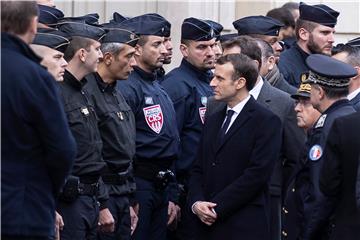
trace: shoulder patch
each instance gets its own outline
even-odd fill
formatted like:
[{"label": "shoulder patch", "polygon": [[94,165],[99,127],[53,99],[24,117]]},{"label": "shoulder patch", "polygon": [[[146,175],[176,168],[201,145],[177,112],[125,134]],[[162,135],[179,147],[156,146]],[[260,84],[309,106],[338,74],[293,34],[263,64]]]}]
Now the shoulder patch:
[{"label": "shoulder patch", "polygon": [[314,145],[310,148],[309,155],[309,159],[312,161],[316,161],[320,159],[322,157],[323,151],[322,147],[319,145]]},{"label": "shoulder patch", "polygon": [[318,128],[323,127],[324,124],[327,116],[327,114],[323,114],[318,120],[315,126],[315,128]]}]

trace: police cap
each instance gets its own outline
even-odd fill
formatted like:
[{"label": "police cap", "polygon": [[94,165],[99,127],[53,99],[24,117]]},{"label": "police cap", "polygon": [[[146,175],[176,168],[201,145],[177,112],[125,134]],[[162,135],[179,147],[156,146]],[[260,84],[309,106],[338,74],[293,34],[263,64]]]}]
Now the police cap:
[{"label": "police cap", "polygon": [[336,25],[337,21],[337,17],[338,17],[340,13],[323,4],[313,5],[308,5],[302,2],[301,2],[299,7],[300,15],[299,19],[304,20],[310,21],[326,26],[330,27],[334,27]]},{"label": "police cap", "polygon": [[60,19],[64,17],[64,15],[62,11],[53,7],[46,6],[44,5],[38,4],[39,10],[39,22],[48,26],[53,26],[55,27],[59,20]]},{"label": "police cap", "polygon": [[191,17],[192,18],[185,18],[182,24],[181,35],[181,39],[199,41],[208,41],[216,37],[215,32],[213,28],[209,23],[204,20],[199,19]]},{"label": "police cap", "polygon": [[128,30],[124,29],[116,28],[112,28],[111,30],[110,28],[102,40],[102,43],[112,43],[110,42],[122,43],[130,45],[130,46],[135,47],[136,43],[138,42],[139,38],[136,34]]},{"label": "police cap", "polygon": [[143,14],[146,15],[151,16],[155,18],[157,18],[162,21],[164,21],[165,26],[164,35],[166,37],[170,37],[171,31],[171,23],[168,21],[162,16],[156,13],[150,13],[148,14]]},{"label": "police cap", "polygon": [[121,25],[139,35],[153,35],[163,37],[167,35],[168,33],[166,29],[167,29],[168,21],[161,17],[155,16],[152,14],[145,14],[143,15],[137,16],[121,22]]},{"label": "police cap", "polygon": [[211,20],[204,20],[209,24],[210,24],[214,31],[215,35],[217,41],[220,40],[220,34],[223,29],[223,26],[221,24]]},{"label": "police cap", "polygon": [[126,17],[117,12],[114,12],[113,15],[113,19],[109,21],[111,22],[113,21],[119,23],[120,23],[131,18],[127,17]]},{"label": "police cap", "polygon": [[345,44],[348,45],[352,47],[360,48],[360,37],[357,37],[357,38],[350,40]]},{"label": "police cap", "polygon": [[63,32],[72,37],[76,36],[79,37],[89,38],[97,41],[101,41],[101,39],[105,36],[106,32],[105,30],[95,26],[90,25],[80,22],[64,22],[59,25],[58,26],[59,30]]},{"label": "police cap", "polygon": [[301,83],[296,93],[292,94],[291,97],[295,99],[304,98],[310,98],[311,89],[311,85],[307,83]]},{"label": "police cap", "polygon": [[80,22],[85,23],[91,25],[98,25],[99,21],[99,15],[96,13],[91,13],[83,16],[73,17],[66,17],[59,20],[59,24],[63,23],[64,22]]},{"label": "police cap", "polygon": [[270,17],[264,16],[249,16],[237,20],[233,22],[233,25],[238,32],[238,35],[242,35],[257,34],[273,36],[278,36],[280,31],[280,28],[284,26],[282,23],[275,19]]},{"label": "police cap", "polygon": [[46,46],[64,53],[66,49],[70,42],[68,37],[62,32],[55,29],[38,29],[38,31],[32,43],[33,44]]},{"label": "police cap", "polygon": [[239,36],[238,35],[237,33],[232,33],[230,34],[226,34],[220,35],[220,36],[219,38],[221,43],[231,40]]},{"label": "police cap", "polygon": [[357,75],[357,71],[350,65],[338,60],[325,55],[319,54],[311,54],[306,59],[306,63],[310,70],[308,78],[303,83],[313,83],[333,88],[344,88],[348,86],[351,78]]}]

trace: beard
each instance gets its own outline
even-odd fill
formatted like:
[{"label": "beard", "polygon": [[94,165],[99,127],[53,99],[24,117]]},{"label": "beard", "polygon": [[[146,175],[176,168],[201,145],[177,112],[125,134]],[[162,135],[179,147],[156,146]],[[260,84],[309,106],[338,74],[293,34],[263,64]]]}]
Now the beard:
[{"label": "beard", "polygon": [[307,44],[308,49],[312,52],[310,53],[317,54],[315,53],[328,55],[330,56],[331,54],[331,50],[330,52],[324,51],[324,49],[315,42],[312,34],[310,34],[309,40]]}]

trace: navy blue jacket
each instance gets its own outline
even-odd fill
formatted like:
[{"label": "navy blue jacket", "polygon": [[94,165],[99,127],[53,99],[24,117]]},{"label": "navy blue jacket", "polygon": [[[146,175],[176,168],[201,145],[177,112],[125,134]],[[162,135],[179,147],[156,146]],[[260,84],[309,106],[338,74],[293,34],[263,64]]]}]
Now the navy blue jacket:
[{"label": "navy blue jacket", "polygon": [[334,103],[323,113],[310,131],[309,138],[306,144],[307,148],[304,165],[297,176],[295,182],[296,189],[298,189],[297,193],[301,204],[303,205],[299,206],[300,213],[303,217],[303,230],[299,232],[303,238],[307,239],[307,236],[311,230],[314,213],[314,207],[316,206],[317,202],[322,200],[323,196],[320,190],[319,183],[320,175],[320,171],[322,167],[327,160],[323,158],[323,153],[330,128],[336,118],[350,114],[355,112],[354,108],[349,104],[349,100],[340,100]]},{"label": "navy blue jacket", "polygon": [[135,164],[142,162],[151,162],[156,165],[158,164],[163,168],[169,168],[173,163],[177,155],[179,146],[179,138],[176,123],[175,112],[172,101],[160,85],[156,79],[156,72],[152,73],[147,73],[138,67],[134,67],[134,71],[130,75],[127,81],[121,81],[117,83],[117,88],[123,95],[125,99],[131,108],[135,116],[136,126],[136,157]]},{"label": "navy blue jacket", "polygon": [[278,64],[278,67],[280,71],[283,75],[286,81],[297,88],[300,86],[301,80],[301,75],[309,70],[305,62],[306,59],[309,54],[305,52],[295,43],[291,48],[284,51],[280,56],[280,60]]},{"label": "navy blue jacket", "polygon": [[355,110],[359,112],[360,110],[360,93],[358,93],[354,98],[349,101],[350,103],[351,104],[352,104],[355,109]]},{"label": "navy blue jacket", "polygon": [[222,144],[218,139],[218,134],[225,118],[226,106],[221,110],[207,117],[200,143],[197,158],[192,170],[190,179],[189,206],[198,201],[209,201],[218,204],[215,208],[218,218],[213,226],[208,227],[198,220],[199,239],[213,240],[226,239],[230,240],[234,239],[251,240],[261,239],[266,240],[270,239],[269,224],[269,182],[275,164],[279,157],[281,146],[281,120],[269,110],[259,104],[251,97],[233,123],[226,134]]},{"label": "navy blue jacket", "polygon": [[311,225],[312,229],[307,238],[314,240],[321,239],[322,228],[329,227],[324,225],[332,214],[331,222],[332,228],[330,235],[330,240],[341,239],[352,240],[359,239],[360,233],[360,213],[356,203],[358,199],[356,195],[357,190],[356,185],[359,165],[360,149],[360,113],[358,112],[337,119],[335,120],[329,133],[324,154],[326,161],[321,172],[320,184],[320,188],[325,197],[323,201],[318,203]]},{"label": "navy blue jacket", "polygon": [[1,100],[2,118],[1,125],[2,133],[1,138],[2,142],[1,189],[1,222],[2,234],[22,236],[40,236],[45,237],[54,236],[55,204],[55,197],[58,193],[71,169],[75,155],[76,146],[68,126],[63,108],[60,101],[54,78],[39,64],[41,60],[32,51],[22,40],[6,33],[1,33],[1,79],[2,83],[1,90]]},{"label": "navy blue jacket", "polygon": [[211,71],[201,71],[189,63],[187,60],[183,59],[181,65],[170,72],[166,75],[164,80],[161,84],[169,95],[174,103],[176,114],[176,118],[181,142],[181,146],[179,152],[179,157],[176,163],[176,171],[178,175],[184,174],[188,174],[192,163],[194,162],[200,137],[203,127],[205,116],[207,98],[213,94],[212,88],[209,85],[212,75]]}]

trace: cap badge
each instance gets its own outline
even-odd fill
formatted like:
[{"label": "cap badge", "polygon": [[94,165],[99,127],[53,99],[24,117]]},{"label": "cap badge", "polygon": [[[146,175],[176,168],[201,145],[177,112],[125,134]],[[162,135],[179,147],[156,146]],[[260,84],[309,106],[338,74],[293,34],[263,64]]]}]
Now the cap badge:
[{"label": "cap badge", "polygon": [[133,33],[131,33],[129,37],[130,37],[131,41],[132,40],[135,38],[135,34]]},{"label": "cap badge", "polygon": [[303,73],[301,76],[301,82],[303,82],[307,79],[309,74],[307,73]]},{"label": "cap badge", "polygon": [[210,32],[210,37],[214,37],[214,30],[212,28]]}]

